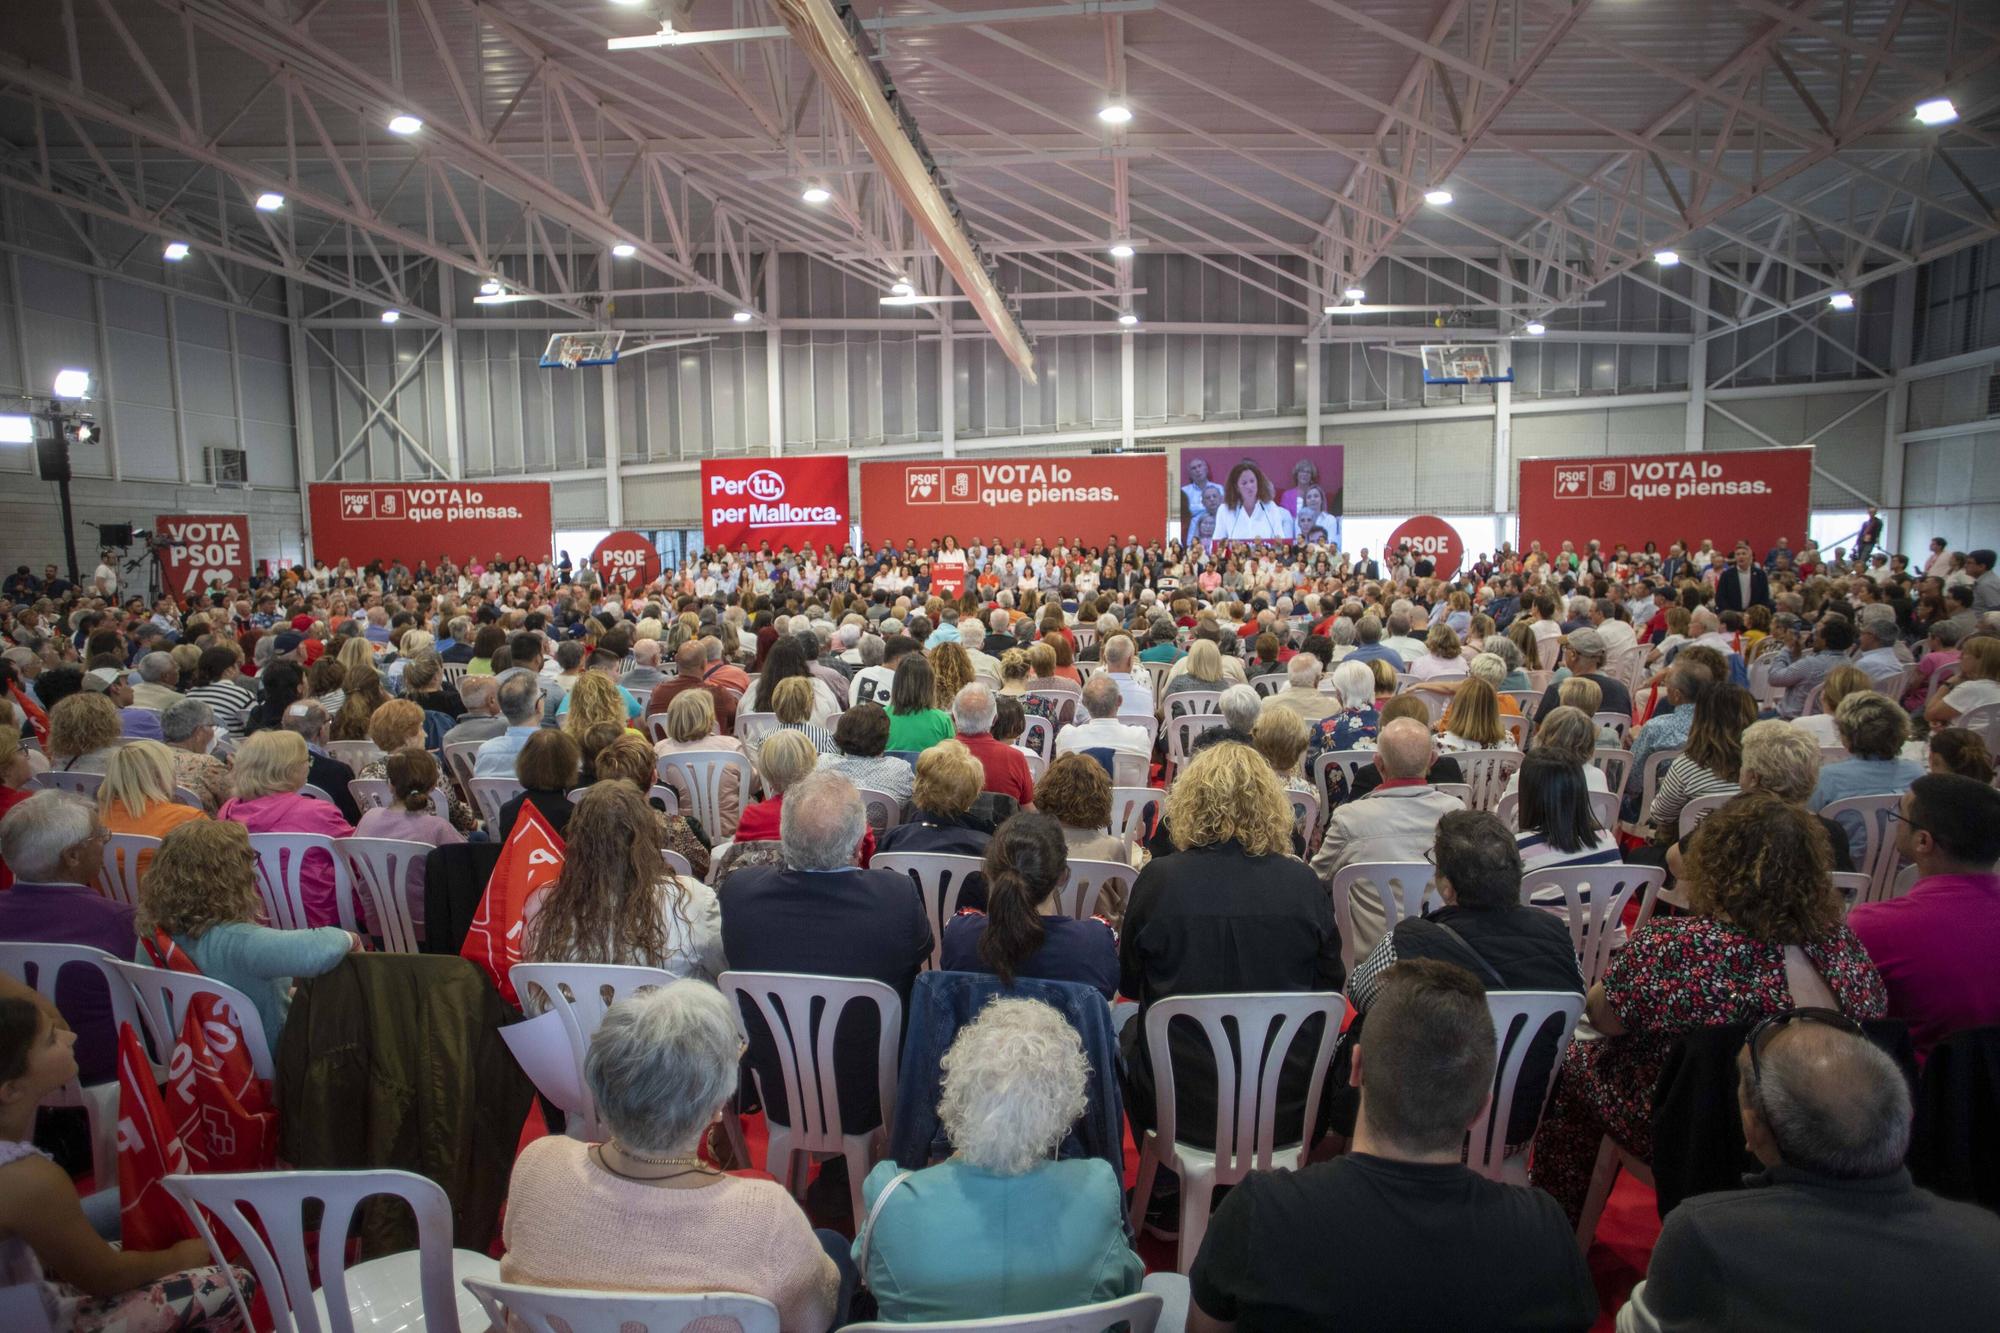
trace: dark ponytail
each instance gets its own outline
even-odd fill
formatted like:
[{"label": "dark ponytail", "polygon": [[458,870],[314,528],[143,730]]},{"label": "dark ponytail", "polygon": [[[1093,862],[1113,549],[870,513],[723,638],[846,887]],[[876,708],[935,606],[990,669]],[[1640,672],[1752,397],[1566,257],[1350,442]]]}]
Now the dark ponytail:
[{"label": "dark ponytail", "polygon": [[403,810],[413,813],[429,813],[432,809],[432,791],[438,783],[440,773],[436,762],[426,751],[415,749],[398,750],[388,756],[385,763],[386,776],[391,787],[393,798]]},{"label": "dark ponytail", "polygon": [[1045,935],[1038,908],[1062,881],[1067,867],[1066,845],[1060,825],[1050,817],[1035,813],[1020,813],[1003,823],[990,840],[983,865],[987,889],[987,921],[978,946],[979,957],[1006,984],[1012,985],[1017,968],[1039,949]]},{"label": "dark ponytail", "polygon": [[0,1084],[19,1077],[25,1072],[35,1039],[41,1032],[42,1012],[34,1002],[23,998],[0,998]]}]

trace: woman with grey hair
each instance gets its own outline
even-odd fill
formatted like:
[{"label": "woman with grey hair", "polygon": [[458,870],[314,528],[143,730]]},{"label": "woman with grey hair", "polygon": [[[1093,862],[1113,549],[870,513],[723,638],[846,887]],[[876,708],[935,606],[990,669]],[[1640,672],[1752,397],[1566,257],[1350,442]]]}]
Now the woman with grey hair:
[{"label": "woman with grey hair", "polygon": [[1533,687],[1525,669],[1523,656],[1519,647],[1504,635],[1490,634],[1484,638],[1481,651],[1499,658],[1507,670],[1501,684],[1495,687],[1505,691],[1525,690]]},{"label": "woman with grey hair", "polygon": [[1097,1157],[1055,1160],[1053,1153],[1085,1109],[1088,1068],[1078,1034],[1057,1010],[1039,1001],[1003,998],[992,1001],[957,1037],[944,1057],[939,1117],[955,1148],[951,1158],[917,1172],[901,1171],[893,1161],[877,1165],[864,1184],[868,1220],[853,1249],[886,1322],[942,1321],[1031,1314],[1119,1298],[1138,1290],[1144,1267],[1124,1238],[1121,1185],[1108,1163]]},{"label": "woman with grey hair", "polygon": [[201,699],[183,698],[162,710],[160,717],[163,741],[172,752],[174,784],[199,796],[206,813],[212,817],[234,793],[229,767],[214,755],[218,736],[213,710]]},{"label": "woman with grey hair", "polygon": [[847,1283],[833,1257],[846,1243],[830,1232],[817,1237],[802,1210],[776,1182],[727,1175],[698,1154],[702,1139],[737,1089],[742,1041],[733,1004],[710,984],[686,980],[636,994],[610,1007],[591,1042],[583,1074],[610,1137],[599,1145],[551,1134],[531,1143],[515,1161],[505,1215],[502,1281],[543,1286],[645,1292],[729,1291],[760,1297],[776,1306],[785,1333],[819,1333],[843,1316]]}]

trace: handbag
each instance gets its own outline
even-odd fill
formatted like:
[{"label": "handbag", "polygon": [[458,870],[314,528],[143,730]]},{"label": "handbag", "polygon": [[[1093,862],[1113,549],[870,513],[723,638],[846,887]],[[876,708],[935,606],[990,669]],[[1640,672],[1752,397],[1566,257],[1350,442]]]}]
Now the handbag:
[{"label": "handbag", "polygon": [[855,1256],[856,1267],[860,1280],[865,1284],[867,1280],[867,1269],[873,1229],[886,1202],[896,1189],[913,1174],[912,1170],[905,1169],[898,1172],[883,1189],[870,1209],[859,1234]]}]

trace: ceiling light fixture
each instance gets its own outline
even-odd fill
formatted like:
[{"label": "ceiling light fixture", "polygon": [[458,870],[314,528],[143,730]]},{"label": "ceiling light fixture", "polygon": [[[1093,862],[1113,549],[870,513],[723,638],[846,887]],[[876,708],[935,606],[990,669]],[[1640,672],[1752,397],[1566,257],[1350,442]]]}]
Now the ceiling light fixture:
[{"label": "ceiling light fixture", "polygon": [[751,322],[754,318],[754,313],[747,309],[739,309],[732,314],[732,320],[737,323],[746,323]]},{"label": "ceiling light fixture", "polygon": [[642,35],[610,38],[606,41],[606,49],[615,51],[677,46],[687,41],[691,35],[677,30],[671,21],[664,21],[658,31]]},{"label": "ceiling light fixture", "polygon": [[178,262],[183,260],[189,255],[191,248],[188,242],[181,241],[172,241],[167,244],[163,251],[163,258],[169,262]]},{"label": "ceiling light fixture", "polygon": [[1097,114],[1099,121],[1112,125],[1125,125],[1133,120],[1133,112],[1129,105],[1122,102],[1111,102],[1101,107]]},{"label": "ceiling light fixture", "polygon": [[1425,192],[1424,199],[1426,203],[1435,206],[1445,206],[1453,203],[1453,195],[1449,190],[1441,188],[1435,188]]},{"label": "ceiling light fixture", "polygon": [[1855,298],[1851,292],[1843,290],[1834,292],[1828,297],[1828,306],[1837,311],[1851,311],[1855,305]]},{"label": "ceiling light fixture", "polygon": [[382,310],[380,318],[384,324],[393,324],[399,321],[401,317],[401,312],[393,308]]},{"label": "ceiling light fixture", "polygon": [[272,212],[281,209],[285,202],[285,197],[279,193],[267,191],[259,194],[255,200],[255,207],[261,211]]},{"label": "ceiling light fixture", "polygon": [[1678,252],[1672,249],[1662,249],[1655,252],[1653,257],[1656,264],[1662,267],[1670,267],[1680,264],[1681,258]]},{"label": "ceiling light fixture", "polygon": [[1125,259],[1133,257],[1135,250],[1133,245],[1129,242],[1119,241],[1112,244],[1107,252],[1114,258]]},{"label": "ceiling light fixture", "polygon": [[1136,313],[1129,311],[1123,311],[1117,317],[1119,325],[1129,327],[1137,325],[1140,321]]},{"label": "ceiling light fixture", "polygon": [[496,279],[489,279],[481,284],[478,292],[482,295],[499,295],[503,290],[502,284]]},{"label": "ceiling light fixture", "polygon": [[617,258],[630,258],[636,254],[636,246],[629,243],[618,243],[611,246],[611,254]]},{"label": "ceiling light fixture", "polygon": [[1917,105],[1914,112],[1915,118],[1922,124],[1928,126],[1936,126],[1955,122],[1959,117],[1959,112],[1950,98],[1935,98]]},{"label": "ceiling light fixture", "polygon": [[387,127],[390,131],[399,135],[412,135],[422,130],[424,122],[416,116],[405,113],[392,117],[387,123]]},{"label": "ceiling light fixture", "polygon": [[490,293],[484,293],[474,298],[474,305],[496,305],[541,299],[524,293],[498,291]]},{"label": "ceiling light fixture", "polygon": [[1366,293],[1364,288],[1357,286],[1351,286],[1343,290],[1343,296],[1346,300],[1359,303],[1365,300]]},{"label": "ceiling light fixture", "polygon": [[55,397],[65,399],[80,399],[88,396],[91,382],[90,372],[82,369],[68,368],[58,371],[53,382],[53,392]]},{"label": "ceiling light fixture", "polygon": [[816,181],[808,183],[801,193],[801,198],[805,203],[816,206],[824,204],[831,200],[833,193],[822,184]]},{"label": "ceiling light fixture", "polygon": [[1546,325],[1540,321],[1529,321],[1524,326],[1524,332],[1530,336],[1537,337],[1543,336],[1546,331]]},{"label": "ceiling light fixture", "polygon": [[891,284],[890,291],[891,295],[899,297],[907,297],[915,294],[915,290],[912,284],[906,280],[899,280]]}]

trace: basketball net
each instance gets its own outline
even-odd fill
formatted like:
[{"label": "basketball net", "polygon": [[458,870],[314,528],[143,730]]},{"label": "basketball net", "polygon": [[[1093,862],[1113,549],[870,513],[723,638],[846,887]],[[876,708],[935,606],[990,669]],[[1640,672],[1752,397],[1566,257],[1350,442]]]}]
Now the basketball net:
[{"label": "basketball net", "polygon": [[584,354],[584,347],[581,340],[571,338],[563,340],[558,353],[558,361],[566,369],[573,370],[579,366]]}]

